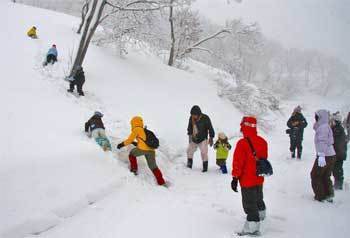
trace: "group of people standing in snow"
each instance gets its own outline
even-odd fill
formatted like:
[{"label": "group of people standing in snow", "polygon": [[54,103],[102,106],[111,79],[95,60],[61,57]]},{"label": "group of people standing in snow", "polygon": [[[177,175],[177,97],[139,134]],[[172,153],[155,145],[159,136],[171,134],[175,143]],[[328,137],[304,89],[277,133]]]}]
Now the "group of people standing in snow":
[{"label": "group of people standing in snow", "polygon": [[[316,152],[316,158],[311,173],[311,182],[315,197],[314,195],[315,200],[333,202],[334,193],[334,189],[338,190],[342,190],[344,181],[343,163],[346,159],[347,153],[347,143],[349,142],[350,134],[350,112],[344,122],[343,122],[339,111],[331,115],[327,110],[320,110],[315,113],[315,123],[313,127],[315,131],[315,136],[314,140]],[[302,152],[302,145],[304,130],[308,124],[301,111],[301,107],[297,106],[294,110],[286,125],[290,128],[287,131],[290,137],[290,146],[291,158],[295,158],[297,150],[297,158],[301,160]],[[334,175],[334,184],[332,183],[331,176]]]},{"label": "group of people standing in snow", "polygon": [[[73,93],[76,86],[79,97],[80,96],[84,96],[85,95],[83,91],[83,86],[85,82],[85,75],[82,66],[78,66],[73,70],[73,74],[72,76],[67,78],[69,82],[69,87],[68,92]],[[57,61],[58,56],[58,52],[56,44],[53,44],[49,49],[46,55],[45,61],[44,61],[43,65],[44,67],[48,65],[49,64],[55,64]],[[38,39],[37,31],[37,27],[36,26],[32,26],[27,32],[27,36],[33,39]]]}]

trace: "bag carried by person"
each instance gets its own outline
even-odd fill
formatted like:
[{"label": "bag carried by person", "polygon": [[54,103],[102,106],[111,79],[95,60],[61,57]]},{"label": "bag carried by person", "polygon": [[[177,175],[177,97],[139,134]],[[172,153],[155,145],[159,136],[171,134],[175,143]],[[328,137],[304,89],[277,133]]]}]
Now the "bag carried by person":
[{"label": "bag carried by person", "polygon": [[144,128],[144,129],[146,136],[146,140],[143,141],[147,144],[146,145],[153,149],[157,149],[159,146],[159,140],[156,136],[152,131],[147,129],[147,127]]},{"label": "bag carried by person", "polygon": [[246,138],[251,149],[253,153],[254,157],[256,161],[256,175],[258,176],[267,177],[273,175],[273,169],[271,164],[267,159],[267,158],[262,159],[257,157],[256,152],[254,148],[250,139],[248,138]]}]

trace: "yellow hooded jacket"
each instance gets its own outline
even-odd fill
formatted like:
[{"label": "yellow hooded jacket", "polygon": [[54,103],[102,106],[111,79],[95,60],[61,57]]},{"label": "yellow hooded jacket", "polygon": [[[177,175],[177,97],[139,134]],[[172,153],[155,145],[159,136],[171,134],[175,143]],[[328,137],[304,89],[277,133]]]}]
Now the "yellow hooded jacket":
[{"label": "yellow hooded jacket", "polygon": [[36,31],[36,30],[33,26],[27,33],[27,35],[30,37],[32,37],[35,36],[33,37],[37,36]]},{"label": "yellow hooded jacket", "polygon": [[146,137],[146,135],[144,129],[144,125],[143,120],[141,117],[137,116],[131,119],[131,133],[128,138],[128,139],[123,142],[125,146],[129,145],[136,140],[137,142],[137,148],[141,150],[148,151],[153,151],[155,150],[151,148],[145,143]]}]

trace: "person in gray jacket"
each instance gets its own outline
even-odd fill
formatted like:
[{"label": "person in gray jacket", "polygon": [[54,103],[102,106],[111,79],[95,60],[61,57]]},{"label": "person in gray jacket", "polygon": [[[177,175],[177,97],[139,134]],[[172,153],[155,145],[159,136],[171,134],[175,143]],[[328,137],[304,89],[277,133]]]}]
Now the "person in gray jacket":
[{"label": "person in gray jacket", "polygon": [[314,139],[317,156],[312,169],[311,174],[311,182],[312,186],[315,196],[315,200],[322,202],[324,201],[333,202],[334,192],[333,185],[330,177],[331,177],[334,166],[336,153],[333,146],[334,142],[333,133],[331,128],[329,124],[330,122],[330,115],[328,111],[324,110],[318,110],[315,115],[315,119],[316,121],[314,125],[315,135]]}]

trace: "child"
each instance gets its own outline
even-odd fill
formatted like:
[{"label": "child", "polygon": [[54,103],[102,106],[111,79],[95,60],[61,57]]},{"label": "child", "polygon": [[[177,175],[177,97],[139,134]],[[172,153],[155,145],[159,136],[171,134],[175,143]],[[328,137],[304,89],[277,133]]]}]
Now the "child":
[{"label": "child", "polygon": [[214,149],[216,150],[216,163],[220,168],[223,174],[227,174],[227,172],[226,161],[228,157],[229,151],[231,149],[231,145],[228,143],[228,139],[226,135],[223,133],[219,133],[218,135],[218,139],[214,145]]},{"label": "child", "polygon": [[49,64],[49,63],[54,64],[56,61],[57,63],[57,58],[58,54],[57,49],[55,44],[53,44],[51,48],[48,51],[46,58],[46,60],[43,65],[45,66]]},{"label": "child", "polygon": [[31,27],[27,33],[27,36],[31,38],[36,39],[38,38],[36,30],[38,29],[34,26],[32,28]]},{"label": "child", "polygon": [[110,151],[111,149],[111,145],[105,133],[105,129],[104,125],[102,121],[103,114],[100,112],[96,111],[92,117],[85,123],[85,131],[89,137],[93,137],[95,139],[96,143],[100,145],[103,149],[105,151]]}]

